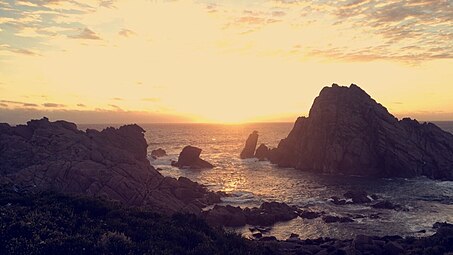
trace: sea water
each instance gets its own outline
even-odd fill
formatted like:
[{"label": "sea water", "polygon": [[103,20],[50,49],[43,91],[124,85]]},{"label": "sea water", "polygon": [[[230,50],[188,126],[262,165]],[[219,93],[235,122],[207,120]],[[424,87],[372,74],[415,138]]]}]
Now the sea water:
[{"label": "sea water", "polygon": [[[291,233],[299,234],[301,238],[331,237],[336,238],[351,238],[357,234],[378,235],[423,235],[417,231],[426,230],[425,236],[432,233],[432,224],[438,221],[453,222],[453,182],[432,180],[422,177],[411,179],[383,179],[324,175],[287,168],[280,168],[267,162],[254,159],[240,160],[239,155],[249,134],[256,129],[259,133],[259,143],[264,143],[270,147],[276,147],[281,139],[286,137],[294,123],[257,123],[238,125],[201,124],[147,124],[141,125],[146,131],[145,135],[149,145],[148,153],[151,164],[158,169],[162,175],[176,177],[184,176],[205,185],[213,191],[226,191],[231,196],[223,198],[223,204],[244,207],[258,206],[265,201],[274,201],[283,202],[303,208],[340,216],[361,215],[367,216],[352,223],[339,223],[325,224],[321,219],[307,220],[299,218],[290,221],[275,224],[268,235],[273,235],[280,239],[287,239]],[[335,205],[327,200],[332,196],[340,196],[350,190],[364,190],[370,194],[376,194],[382,198],[401,205],[409,210],[400,211],[371,209],[368,205]],[[203,149],[201,157],[215,165],[215,169],[193,170],[171,167],[171,160],[177,160],[178,155],[187,144]],[[151,151],[158,148],[164,148],[169,155],[155,160],[150,155]],[[445,130],[453,133],[453,122],[436,122],[436,124]],[[248,227],[235,229],[246,236],[251,236]],[[379,219],[370,219],[368,215],[379,213]]]}]

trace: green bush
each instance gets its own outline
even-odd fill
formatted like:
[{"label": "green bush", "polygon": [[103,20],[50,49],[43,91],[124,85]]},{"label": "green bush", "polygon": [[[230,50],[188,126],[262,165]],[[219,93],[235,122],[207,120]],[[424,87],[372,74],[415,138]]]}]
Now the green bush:
[{"label": "green bush", "polygon": [[236,234],[209,227],[206,223],[193,215],[177,214],[171,217],[159,215],[145,209],[124,207],[116,203],[94,198],[68,196],[47,192],[35,194],[15,191],[9,187],[0,187],[0,254],[148,254],[262,254],[263,250],[254,243],[244,239]]}]

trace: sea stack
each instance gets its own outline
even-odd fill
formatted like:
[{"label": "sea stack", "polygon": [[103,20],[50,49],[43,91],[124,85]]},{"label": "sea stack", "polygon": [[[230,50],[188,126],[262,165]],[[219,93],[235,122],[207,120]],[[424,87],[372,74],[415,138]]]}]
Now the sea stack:
[{"label": "sea stack", "polygon": [[426,176],[433,179],[453,180],[453,134],[444,131],[432,123],[423,123],[407,118],[399,120],[389,113],[385,107],[378,103],[359,87],[353,84],[348,87],[334,85],[323,88],[313,104],[308,117],[299,117],[289,135],[279,143],[278,148],[271,151],[270,160],[282,167],[291,167],[303,170],[334,174],[356,175],[382,177],[405,177]]},{"label": "sea stack", "polygon": [[249,136],[246,142],[245,146],[240,155],[240,157],[241,159],[254,158],[255,154],[255,150],[257,145],[258,137],[258,133],[257,131],[253,131]]},{"label": "sea stack", "polygon": [[264,144],[261,144],[256,150],[255,154],[254,156],[261,161],[268,159],[269,151],[270,151],[268,147]]},{"label": "sea stack", "polygon": [[172,163],[172,165],[180,168],[200,169],[207,168],[213,168],[214,166],[210,163],[200,158],[200,155],[202,151],[202,149],[192,146],[188,146],[184,147],[180,154],[178,158],[178,162]]}]

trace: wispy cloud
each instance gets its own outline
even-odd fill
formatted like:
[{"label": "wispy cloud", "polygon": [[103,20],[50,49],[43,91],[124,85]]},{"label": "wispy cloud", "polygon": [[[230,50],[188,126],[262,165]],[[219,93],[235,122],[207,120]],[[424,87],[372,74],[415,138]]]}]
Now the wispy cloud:
[{"label": "wispy cloud", "polygon": [[61,108],[66,106],[64,104],[50,103],[45,103],[41,105],[47,108]]},{"label": "wispy cloud", "polygon": [[129,37],[137,34],[133,31],[129,29],[123,29],[125,28],[121,29],[118,33],[120,35],[125,37]]},{"label": "wispy cloud", "polygon": [[68,36],[71,38],[78,39],[96,40],[101,40],[101,38],[93,31],[88,28],[83,28],[85,29],[80,30],[78,34]]}]

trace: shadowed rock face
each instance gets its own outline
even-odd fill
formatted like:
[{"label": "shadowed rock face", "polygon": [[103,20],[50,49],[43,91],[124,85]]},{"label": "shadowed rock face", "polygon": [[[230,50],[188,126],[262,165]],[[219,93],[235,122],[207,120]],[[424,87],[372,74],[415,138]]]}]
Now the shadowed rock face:
[{"label": "shadowed rock face", "polygon": [[168,213],[179,211],[185,211],[199,213],[201,207],[219,200],[216,194],[210,193],[203,187],[185,178],[176,179],[164,177],[151,166],[147,158],[147,144],[144,138],[144,130],[137,125],[129,125],[118,128],[109,128],[99,131],[89,129],[85,132],[78,130],[76,124],[63,121],[50,122],[44,118],[40,120],[33,120],[24,125],[12,127],[7,124],[0,124],[0,181],[15,184],[26,189],[51,190],[67,193],[83,194],[93,196],[100,196],[110,199],[117,200],[128,205],[149,206],[157,211]]},{"label": "shadowed rock face", "polygon": [[172,165],[180,168],[201,169],[207,168],[208,169],[213,168],[214,166],[208,162],[200,158],[200,155],[202,151],[202,149],[192,146],[188,146],[184,147],[178,158],[177,162],[172,163]]},{"label": "shadowed rock face", "polygon": [[241,160],[242,159],[253,158],[255,155],[255,150],[257,145],[258,137],[258,133],[257,131],[253,131],[249,136],[247,140],[246,139],[246,144],[240,155]]},{"label": "shadowed rock face", "polygon": [[425,123],[421,124],[415,120],[407,119],[398,120],[360,88],[353,84],[349,87],[342,87],[335,84],[330,87],[325,87],[314,101],[308,117],[302,117],[298,118],[290,134],[280,142],[277,149],[272,150],[269,159],[280,166],[325,173],[385,177],[413,177],[423,175],[433,179],[444,179],[453,180],[453,135],[442,130],[432,123]]}]

